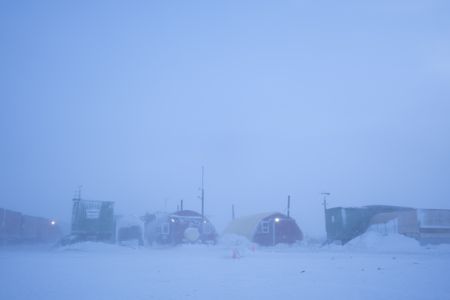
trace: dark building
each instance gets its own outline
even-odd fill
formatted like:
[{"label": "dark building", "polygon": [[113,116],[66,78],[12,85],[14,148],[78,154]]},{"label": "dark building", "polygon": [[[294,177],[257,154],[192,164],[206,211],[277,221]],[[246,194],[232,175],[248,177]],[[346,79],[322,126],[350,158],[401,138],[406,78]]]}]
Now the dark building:
[{"label": "dark building", "polygon": [[356,207],[338,207],[326,209],[325,214],[327,241],[332,242],[337,241],[343,244],[360,235],[366,231],[371,223],[371,219],[376,215],[382,213],[409,211],[414,210],[411,208],[394,206],[378,205],[370,205],[372,206]]},{"label": "dark building", "polygon": [[121,216],[117,216],[115,221],[116,225],[116,239],[117,243],[123,245],[127,245],[134,244],[143,245],[143,223],[141,219],[135,216],[130,215],[126,216],[119,215]]},{"label": "dark building", "polygon": [[170,244],[174,245],[182,243],[216,243],[217,235],[215,228],[209,220],[201,215],[201,214],[191,210],[182,210],[172,213],[162,213],[146,214],[143,218],[145,225],[145,235],[146,241],[150,244]]},{"label": "dark building", "polygon": [[114,203],[109,201],[98,201],[77,199],[73,199],[72,219],[71,228],[71,235],[63,240],[63,244],[73,243],[74,242],[90,240],[97,241],[104,241],[113,242],[115,237]]},{"label": "dark building", "polygon": [[3,243],[10,243],[19,242],[21,238],[22,214],[18,212],[13,211],[6,209],[0,208],[0,240]]},{"label": "dark building", "polygon": [[22,213],[6,209],[0,208],[0,244],[23,243],[47,243],[54,242],[61,238],[62,233],[58,224],[54,221],[45,218],[27,215],[22,214]]},{"label": "dark building", "polygon": [[228,226],[224,232],[224,234],[234,234],[243,236],[247,238],[251,241],[260,245],[267,246],[275,245],[281,243],[291,244],[303,239],[303,235],[295,220],[289,216],[276,212],[271,212],[269,213],[264,213],[238,218],[232,221]]}]

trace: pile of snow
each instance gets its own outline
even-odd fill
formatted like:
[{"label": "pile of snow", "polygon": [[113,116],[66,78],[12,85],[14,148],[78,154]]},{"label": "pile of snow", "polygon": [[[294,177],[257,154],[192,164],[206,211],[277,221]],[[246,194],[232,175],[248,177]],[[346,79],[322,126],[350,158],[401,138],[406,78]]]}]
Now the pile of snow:
[{"label": "pile of snow", "polygon": [[240,235],[232,234],[226,234],[222,236],[221,236],[219,240],[218,241],[218,245],[224,247],[251,247],[255,245],[245,237]]},{"label": "pile of snow", "polygon": [[88,241],[84,242],[76,243],[65,246],[60,247],[56,250],[63,252],[76,252],[97,253],[114,253],[118,252],[129,251],[130,247],[122,247],[118,245],[109,243],[99,242]]},{"label": "pile of snow", "polygon": [[354,250],[391,252],[417,252],[425,249],[420,246],[419,242],[412,238],[396,233],[383,234],[379,232],[371,230],[368,230],[367,232],[355,238],[344,245],[344,248],[350,250]]},{"label": "pile of snow", "polygon": [[257,245],[249,240],[245,237],[240,235],[230,234],[224,234],[218,241],[218,246],[227,251],[225,257],[234,258],[241,258],[249,255],[255,252],[257,248]]}]

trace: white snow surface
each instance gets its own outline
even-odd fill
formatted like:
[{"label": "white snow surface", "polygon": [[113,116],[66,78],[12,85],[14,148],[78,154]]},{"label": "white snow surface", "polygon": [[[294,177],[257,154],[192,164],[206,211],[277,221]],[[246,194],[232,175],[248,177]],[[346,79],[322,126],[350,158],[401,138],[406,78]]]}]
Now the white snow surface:
[{"label": "white snow surface", "polygon": [[321,247],[317,244],[279,245],[275,247],[259,247],[238,236],[227,236],[222,238],[217,245],[185,245],[174,247],[123,247],[115,245],[89,242],[56,248],[13,247],[0,247],[0,299],[78,299],[156,299],[160,300],[169,299],[332,299],[450,299],[450,246],[421,247],[413,240],[397,235],[382,236],[372,231],[342,246],[333,245]]},{"label": "white snow surface", "polygon": [[405,236],[397,233],[393,233],[386,235],[369,229],[367,232],[362,235],[357,237],[345,244],[344,248],[355,250],[366,250],[382,252],[420,252],[422,248],[419,243],[419,242],[414,239]]}]

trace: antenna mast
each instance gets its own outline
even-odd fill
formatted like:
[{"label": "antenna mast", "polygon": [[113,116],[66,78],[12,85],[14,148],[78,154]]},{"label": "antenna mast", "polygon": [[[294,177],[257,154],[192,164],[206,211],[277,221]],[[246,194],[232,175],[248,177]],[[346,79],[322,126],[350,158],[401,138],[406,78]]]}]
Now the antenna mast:
[{"label": "antenna mast", "polygon": [[201,209],[202,221],[204,218],[204,168],[202,165],[202,177],[201,194]]}]

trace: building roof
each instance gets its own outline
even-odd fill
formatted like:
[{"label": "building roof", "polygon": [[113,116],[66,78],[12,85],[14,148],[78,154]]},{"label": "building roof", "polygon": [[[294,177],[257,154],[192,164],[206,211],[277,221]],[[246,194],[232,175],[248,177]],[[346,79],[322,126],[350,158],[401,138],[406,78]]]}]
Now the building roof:
[{"label": "building roof", "polygon": [[180,216],[196,217],[200,217],[203,216],[199,213],[195,211],[191,210],[180,210],[175,212],[171,215]]},{"label": "building roof", "polygon": [[274,212],[268,212],[237,218],[229,223],[228,227],[225,229],[224,234],[234,234],[241,235],[247,237],[250,241],[253,240],[253,236],[255,232],[260,221],[268,217],[280,213]]}]

